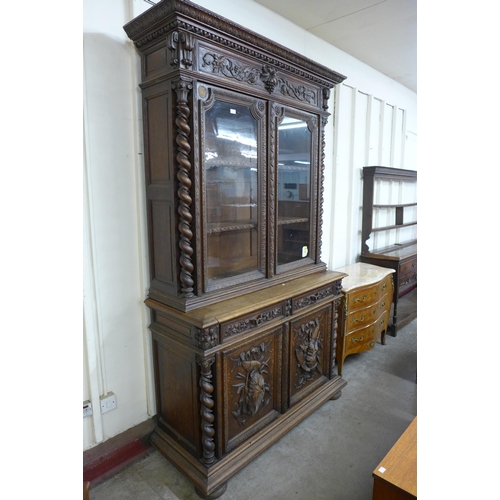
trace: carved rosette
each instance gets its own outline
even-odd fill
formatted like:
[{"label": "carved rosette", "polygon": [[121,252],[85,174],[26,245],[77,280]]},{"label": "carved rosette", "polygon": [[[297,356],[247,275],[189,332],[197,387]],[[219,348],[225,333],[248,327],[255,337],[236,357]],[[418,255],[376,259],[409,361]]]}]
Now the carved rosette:
[{"label": "carved rosette", "polygon": [[197,330],[196,335],[196,346],[204,350],[207,350],[217,346],[219,343],[219,326],[214,326],[201,330]]},{"label": "carved rosette", "polygon": [[323,347],[322,334],[319,317],[301,325],[299,332],[298,330],[299,340],[299,344],[295,351],[297,363],[297,373],[298,381],[295,387],[300,388],[307,382],[315,377],[316,373],[322,374],[321,365],[321,352]]},{"label": "carved rosette", "polygon": [[191,227],[192,217],[191,210],[192,200],[190,192],[192,183],[190,177],[190,173],[192,166],[190,160],[191,147],[189,141],[191,130],[189,123],[190,109],[188,103],[188,95],[193,87],[192,81],[182,78],[171,84],[177,95],[177,115],[175,121],[177,129],[176,141],[177,145],[177,178],[179,183],[177,193],[179,201],[178,206],[179,222],[178,226],[179,232],[179,247],[181,252],[179,260],[180,268],[181,295],[186,298],[194,296],[193,289],[194,282],[192,276],[194,266],[192,261],[193,249],[191,243],[193,236]]},{"label": "carved rosette", "polygon": [[212,377],[211,366],[215,361],[215,357],[205,358],[197,357],[196,361],[200,365],[201,373],[199,384],[201,389],[200,394],[200,399],[201,407],[200,412],[201,416],[202,444],[202,453],[201,462],[208,466],[215,462],[215,445],[214,440],[215,432],[213,424],[215,418],[213,413],[214,401],[212,397],[214,388],[211,382]]},{"label": "carved rosette", "polygon": [[234,364],[233,369],[238,368],[236,378],[243,381],[232,386],[236,388],[237,398],[237,402],[236,409],[231,412],[233,416],[241,427],[245,425],[247,418],[255,415],[270,401],[270,389],[267,381],[268,373],[267,369],[270,357],[266,361],[265,358],[269,346],[263,343],[258,346],[251,349],[245,352],[241,352],[238,358],[232,360]]}]

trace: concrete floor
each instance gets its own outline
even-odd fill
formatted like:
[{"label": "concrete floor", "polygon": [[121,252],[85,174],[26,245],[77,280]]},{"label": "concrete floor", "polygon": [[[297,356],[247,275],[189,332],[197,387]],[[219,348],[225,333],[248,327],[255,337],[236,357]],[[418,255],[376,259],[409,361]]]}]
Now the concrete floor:
[{"label": "concrete floor", "polygon": [[[397,337],[388,336],[385,347],[378,342],[370,352],[348,356],[344,362],[343,377],[348,383],[338,400],[328,402],[230,479],[222,500],[282,500],[299,499],[320,500],[371,500],[373,483],[372,472],[405,430],[417,414],[417,319],[398,331]],[[149,454],[101,484],[91,486],[89,500],[199,500],[190,482],[155,449]]]}]

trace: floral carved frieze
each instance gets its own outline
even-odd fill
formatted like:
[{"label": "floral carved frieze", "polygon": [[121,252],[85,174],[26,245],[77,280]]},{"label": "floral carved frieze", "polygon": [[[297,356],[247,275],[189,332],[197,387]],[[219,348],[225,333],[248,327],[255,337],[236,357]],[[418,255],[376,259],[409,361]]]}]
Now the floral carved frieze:
[{"label": "floral carved frieze", "polygon": [[202,58],[202,68],[211,68],[212,73],[220,74],[228,78],[232,78],[238,81],[253,84],[258,82],[260,70],[248,66],[243,67],[236,62],[224,56],[213,53],[205,53]]},{"label": "floral carved frieze", "polygon": [[[268,351],[268,345],[262,343],[258,346],[254,347],[247,351],[241,352],[238,358],[231,361],[234,363],[232,371],[237,368],[236,378],[242,381],[232,386],[236,389],[237,399],[236,409],[231,412],[233,416],[240,425],[245,425],[247,418],[256,415],[269,401],[271,396],[268,381],[267,383],[268,371],[267,369],[270,358]],[[267,360],[265,360],[266,355],[269,356]]]},{"label": "floral carved frieze", "polygon": [[294,309],[296,310],[301,308],[306,307],[319,301],[329,296],[333,295],[334,291],[333,290],[333,286],[329,286],[329,287],[319,290],[314,293],[298,299],[294,301]]},{"label": "floral carved frieze", "polygon": [[300,388],[308,381],[313,379],[317,373],[322,373],[320,361],[320,356],[323,345],[322,342],[322,334],[320,326],[320,320],[317,318],[301,325],[297,333],[299,339],[298,347],[296,347],[295,352],[297,363],[297,373],[298,381],[295,388]]},{"label": "floral carved frieze", "polygon": [[241,321],[228,325],[224,330],[223,334],[225,339],[229,337],[260,326],[276,318],[283,316],[282,308],[280,306],[270,310],[262,313],[255,317],[251,318],[247,318]]},{"label": "floral carved frieze", "polygon": [[226,56],[211,52],[205,52],[201,58],[201,70],[219,75],[252,85],[263,86],[271,95],[276,89],[284,96],[309,103],[315,105],[317,100],[316,96],[316,92],[302,85],[298,85],[294,86],[291,82],[279,75],[277,69],[269,65],[264,65],[260,68],[247,65],[243,65],[232,59]]}]

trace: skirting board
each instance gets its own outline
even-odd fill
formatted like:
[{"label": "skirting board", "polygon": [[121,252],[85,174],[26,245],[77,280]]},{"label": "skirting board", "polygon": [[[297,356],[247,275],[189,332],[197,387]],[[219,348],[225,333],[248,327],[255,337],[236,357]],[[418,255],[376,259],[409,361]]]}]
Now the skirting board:
[{"label": "skirting board", "polygon": [[156,419],[150,419],[106,441],[95,447],[88,450],[83,453],[83,480],[93,483],[99,482],[122,469],[127,465],[141,456],[147,453],[151,446],[149,438],[156,424]]}]

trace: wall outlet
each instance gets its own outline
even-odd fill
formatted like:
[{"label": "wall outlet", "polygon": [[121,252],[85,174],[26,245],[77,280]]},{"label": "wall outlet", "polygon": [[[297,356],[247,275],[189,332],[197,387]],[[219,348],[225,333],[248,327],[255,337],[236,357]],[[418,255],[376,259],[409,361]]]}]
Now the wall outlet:
[{"label": "wall outlet", "polygon": [[83,416],[84,418],[92,415],[93,413],[92,406],[91,402],[87,400],[83,402]]},{"label": "wall outlet", "polygon": [[103,414],[111,410],[116,408],[116,398],[113,392],[110,392],[105,395],[100,397],[101,409],[101,413]]}]

